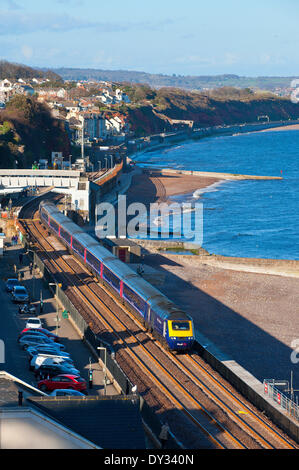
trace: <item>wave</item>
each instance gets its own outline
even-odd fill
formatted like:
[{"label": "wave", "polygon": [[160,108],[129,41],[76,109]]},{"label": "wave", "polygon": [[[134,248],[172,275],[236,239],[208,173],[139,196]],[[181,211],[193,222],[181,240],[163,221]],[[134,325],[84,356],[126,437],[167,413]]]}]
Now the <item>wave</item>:
[{"label": "wave", "polygon": [[197,199],[201,197],[201,195],[205,194],[206,193],[216,192],[219,190],[219,186],[227,182],[232,181],[230,180],[226,180],[224,181],[220,181],[212,184],[206,187],[198,189],[193,193],[193,198]]}]

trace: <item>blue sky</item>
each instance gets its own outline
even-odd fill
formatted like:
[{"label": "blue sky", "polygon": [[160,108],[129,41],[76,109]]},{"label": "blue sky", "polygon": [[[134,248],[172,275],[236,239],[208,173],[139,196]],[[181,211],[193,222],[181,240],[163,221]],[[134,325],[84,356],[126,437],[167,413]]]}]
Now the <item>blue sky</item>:
[{"label": "blue sky", "polygon": [[36,0],[0,0],[0,58],[39,67],[81,67],[134,70],[166,74],[199,75],[229,73],[254,76],[270,75],[299,76],[299,0],[184,0],[125,0],[54,0],[47,2]]}]

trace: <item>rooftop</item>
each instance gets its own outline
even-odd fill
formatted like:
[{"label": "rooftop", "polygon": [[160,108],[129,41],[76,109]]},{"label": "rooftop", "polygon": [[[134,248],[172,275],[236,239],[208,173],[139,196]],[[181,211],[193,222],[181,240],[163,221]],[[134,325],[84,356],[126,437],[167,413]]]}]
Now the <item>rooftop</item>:
[{"label": "rooftop", "polygon": [[35,397],[29,400],[31,403],[38,407],[41,411],[91,442],[102,448],[109,449],[146,449],[145,436],[139,409],[139,399],[135,396],[130,396],[94,397],[83,398],[71,397]]}]

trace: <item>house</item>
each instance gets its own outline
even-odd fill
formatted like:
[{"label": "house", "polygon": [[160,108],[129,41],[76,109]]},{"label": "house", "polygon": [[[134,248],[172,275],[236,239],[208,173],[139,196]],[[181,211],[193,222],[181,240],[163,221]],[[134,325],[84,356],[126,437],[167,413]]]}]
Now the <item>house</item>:
[{"label": "house", "polygon": [[107,129],[105,123],[105,116],[102,112],[96,111],[98,112],[86,111],[80,114],[81,119],[84,120],[84,130],[86,137],[92,140],[100,138],[104,140],[107,136]]},{"label": "house", "polygon": [[14,93],[14,90],[13,83],[6,79],[0,81],[0,101],[6,102]]},{"label": "house", "polygon": [[57,95],[58,98],[66,99],[67,97],[67,91],[63,88],[62,88],[58,90]]},{"label": "house", "polygon": [[80,107],[78,103],[79,102],[73,101],[65,101],[63,104],[66,110],[69,112],[77,113],[80,112]]},{"label": "house", "polygon": [[130,103],[130,99],[129,98],[122,90],[118,89],[116,89],[115,92],[115,102],[121,102]]},{"label": "house", "polygon": [[113,104],[114,100],[112,96],[111,97],[108,90],[104,90],[102,94],[103,95],[99,95],[98,98],[102,103],[109,105],[109,104]]},{"label": "house", "polygon": [[35,92],[34,88],[28,85],[15,85],[14,87],[16,95],[17,94],[21,94],[29,96],[32,96]]}]

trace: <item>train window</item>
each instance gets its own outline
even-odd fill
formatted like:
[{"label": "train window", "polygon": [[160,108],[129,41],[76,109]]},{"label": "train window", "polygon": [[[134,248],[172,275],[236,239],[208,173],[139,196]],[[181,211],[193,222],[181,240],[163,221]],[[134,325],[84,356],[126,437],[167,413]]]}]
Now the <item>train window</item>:
[{"label": "train window", "polygon": [[41,218],[45,220],[47,222],[48,222],[48,218],[46,213],[44,209],[42,209],[41,212]]},{"label": "train window", "polygon": [[68,232],[61,227],[60,234],[61,238],[66,241],[70,246],[71,243],[71,237]]},{"label": "train window", "polygon": [[103,278],[113,287],[118,291],[120,290],[120,282],[119,278],[115,275],[105,266],[103,266]]},{"label": "train window", "polygon": [[190,328],[190,326],[189,322],[177,321],[172,321],[172,329],[175,330],[189,330]]},{"label": "train window", "polygon": [[83,258],[84,258],[84,248],[77,240],[73,238],[73,241],[72,246],[73,250],[77,253]]},{"label": "train window", "polygon": [[146,313],[146,307],[147,305],[145,301],[137,294],[134,291],[124,284],[123,289],[123,297],[137,310],[144,316]]},{"label": "train window", "polygon": [[87,264],[89,264],[96,272],[100,274],[101,268],[101,262],[93,255],[87,250],[86,255],[86,260]]},{"label": "train window", "polygon": [[59,230],[59,225],[51,218],[50,219],[50,226],[57,234]]}]

